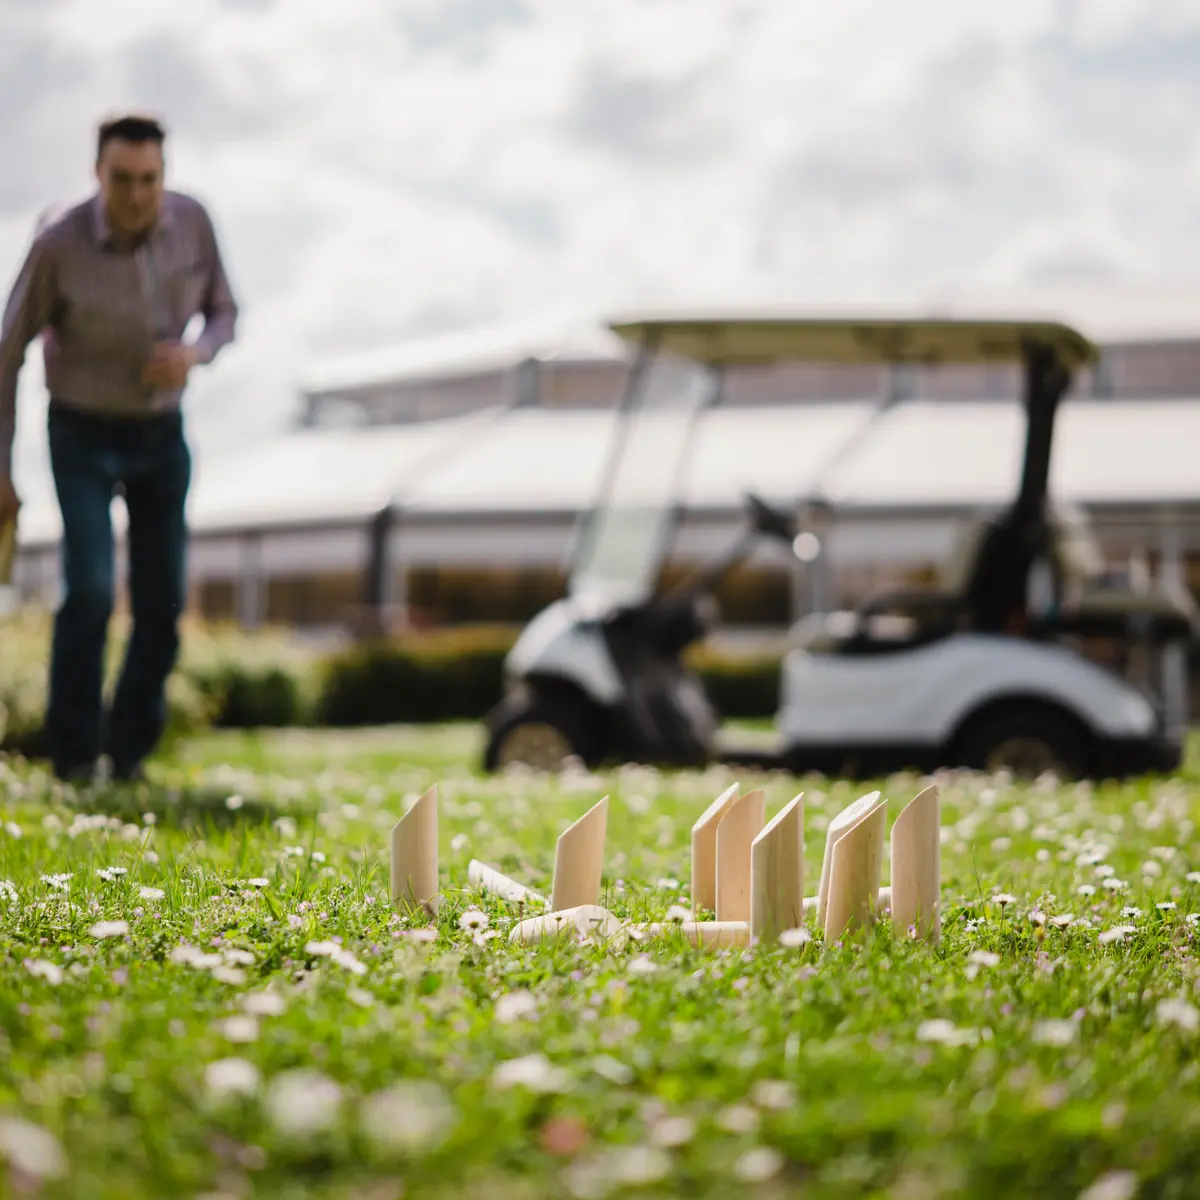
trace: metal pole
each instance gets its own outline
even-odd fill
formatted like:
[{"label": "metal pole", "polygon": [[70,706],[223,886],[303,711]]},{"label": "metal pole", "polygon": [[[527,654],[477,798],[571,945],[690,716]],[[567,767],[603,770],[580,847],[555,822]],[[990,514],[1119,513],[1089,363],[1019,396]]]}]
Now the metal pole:
[{"label": "metal pole", "polygon": [[[1169,734],[1182,736],[1186,734],[1189,718],[1187,664],[1186,647],[1181,642],[1174,642],[1164,647],[1162,654],[1162,684],[1165,721]],[[1173,520],[1161,529],[1159,578],[1163,585],[1172,589],[1184,587],[1184,577],[1181,533],[1177,522]]]},{"label": "metal pole", "polygon": [[239,622],[244,628],[255,629],[260,625],[263,617],[263,591],[261,539],[258,535],[248,534],[241,540],[241,560],[237,583],[238,590],[237,603]]},{"label": "metal pole", "polygon": [[790,563],[790,626],[794,626],[811,610],[811,600],[806,577],[808,568],[802,563],[793,557]]}]

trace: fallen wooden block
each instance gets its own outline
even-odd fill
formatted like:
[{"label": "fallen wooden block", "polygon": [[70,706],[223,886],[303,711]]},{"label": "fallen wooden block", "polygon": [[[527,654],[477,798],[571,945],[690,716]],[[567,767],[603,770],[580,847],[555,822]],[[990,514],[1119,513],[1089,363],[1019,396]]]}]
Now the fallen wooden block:
[{"label": "fallen wooden block", "polygon": [[513,927],[509,935],[509,942],[534,943],[550,938],[573,934],[593,934],[605,940],[623,944],[627,935],[625,926],[604,907],[596,905],[583,905],[549,913],[523,920]]},{"label": "fallen wooden block", "polygon": [[468,880],[473,886],[507,901],[515,903],[545,903],[545,897],[492,867],[477,860],[471,859],[468,865]]},{"label": "fallen wooden block", "polygon": [[438,885],[438,796],[436,785],[425,792],[393,826],[390,839],[390,896],[393,904],[409,911],[422,910],[434,917],[440,905]]},{"label": "fallen wooden block", "polygon": [[597,904],[600,896],[605,847],[608,800],[606,795],[557,838],[550,907],[557,912]]},{"label": "fallen wooden block", "polygon": [[[886,885],[879,888],[877,899],[876,911],[881,911],[890,908],[892,888]],[[815,895],[803,898],[803,912],[807,914],[817,912],[819,905],[819,897]]]},{"label": "fallen wooden block", "polygon": [[716,799],[694,824],[691,833],[691,849],[692,861],[691,894],[693,911],[696,915],[705,910],[711,911],[716,909],[716,864],[717,860],[716,841],[718,824],[738,798],[739,785],[734,783]]},{"label": "fallen wooden block", "polygon": [[716,918],[718,922],[749,922],[751,914],[751,870],[753,841],[763,828],[765,817],[765,792],[757,789],[740,796],[731,804],[716,826]]},{"label": "fallen wooden block", "polygon": [[804,849],[804,820],[803,793],[791,801],[765,826],[752,842],[750,875],[751,889],[750,912],[750,932],[758,942],[769,943],[776,941],[780,932],[800,925],[803,917]]},{"label": "fallen wooden block", "polygon": [[898,931],[904,932],[914,926],[918,937],[940,941],[940,797],[938,787],[933,785],[920,792],[897,817],[891,832],[891,893],[892,923]]},{"label": "fallen wooden block", "polygon": [[668,937],[681,934],[697,947],[718,948],[748,945],[751,939],[750,925],[746,922],[736,921],[687,921],[679,922],[665,921],[630,927],[631,931],[639,933],[648,938]]}]

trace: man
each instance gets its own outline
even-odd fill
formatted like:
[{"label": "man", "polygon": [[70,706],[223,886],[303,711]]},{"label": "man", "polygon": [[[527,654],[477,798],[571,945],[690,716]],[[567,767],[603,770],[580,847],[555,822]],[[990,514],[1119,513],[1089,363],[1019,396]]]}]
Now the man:
[{"label": "man", "polygon": [[[181,413],[181,398],[192,368],[209,362],[233,339],[238,311],[223,266],[212,221],[200,201],[164,188],[164,128],[150,117],[128,116],[101,124],[97,138],[96,195],[56,216],[37,233],[11,293],[0,328],[0,524],[20,507],[11,467],[18,376],[29,344],[43,334],[50,459],[62,520],[63,599],[54,621],[45,734],[54,770],[64,780],[89,781],[106,752],[116,779],[135,779],[165,729],[165,687],[178,655],[180,619],[186,598],[186,502],[192,465]],[[129,592],[133,628],[107,722],[102,701],[104,651],[113,604],[114,554],[109,504],[119,490],[128,514]],[[203,333],[189,345],[183,341],[185,328],[197,313],[204,315]]]}]

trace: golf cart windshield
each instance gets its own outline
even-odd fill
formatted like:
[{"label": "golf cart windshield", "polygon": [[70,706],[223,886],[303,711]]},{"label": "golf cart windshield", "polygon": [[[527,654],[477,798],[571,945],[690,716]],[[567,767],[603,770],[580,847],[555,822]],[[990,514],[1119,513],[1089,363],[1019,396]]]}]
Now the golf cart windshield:
[{"label": "golf cart windshield", "polygon": [[[743,315],[665,313],[609,321],[609,328],[640,350],[618,419],[601,494],[583,529],[570,580],[570,595],[589,604],[638,604],[650,598],[668,552],[687,462],[700,411],[716,399],[720,374],[731,368],[791,362],[856,365],[1020,363],[1025,374],[1026,441],[1020,490],[1012,509],[1013,520],[1031,520],[1040,514],[1047,491],[1054,415],[1072,372],[1096,360],[1097,348],[1074,329],[1054,320],[971,317]],[[890,400],[877,406],[873,419],[887,410]]]},{"label": "golf cart windshield", "polygon": [[618,413],[612,446],[598,501],[584,528],[570,579],[569,594],[590,604],[637,604],[647,599],[654,590],[668,547],[689,449],[698,415],[716,392],[715,373],[694,360],[653,352],[643,354],[631,374],[625,401]]}]

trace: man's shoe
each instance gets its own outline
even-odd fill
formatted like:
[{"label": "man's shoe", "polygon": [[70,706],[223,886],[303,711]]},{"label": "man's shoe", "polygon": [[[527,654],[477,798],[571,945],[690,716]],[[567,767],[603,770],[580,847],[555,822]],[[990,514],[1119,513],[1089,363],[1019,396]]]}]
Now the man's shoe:
[{"label": "man's shoe", "polygon": [[143,766],[139,763],[128,766],[119,766],[114,764],[112,770],[112,778],[114,782],[124,784],[135,784],[145,782],[146,776]]},{"label": "man's shoe", "polygon": [[59,781],[72,786],[82,788],[93,786],[97,782],[98,774],[98,762],[72,765],[54,764],[53,773]]}]

